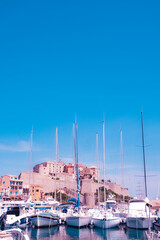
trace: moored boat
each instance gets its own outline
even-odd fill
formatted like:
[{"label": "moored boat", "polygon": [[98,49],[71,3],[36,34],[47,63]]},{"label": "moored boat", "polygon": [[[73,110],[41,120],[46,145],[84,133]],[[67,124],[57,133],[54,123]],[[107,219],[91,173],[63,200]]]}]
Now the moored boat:
[{"label": "moored boat", "polygon": [[89,225],[91,218],[90,216],[83,216],[79,214],[80,215],[74,216],[75,215],[68,217],[66,217],[66,223],[67,225],[80,228],[81,227]]},{"label": "moored boat", "polygon": [[12,229],[1,231],[0,232],[0,238],[6,240],[13,240],[17,239],[18,240],[18,239],[23,240],[29,240],[29,238],[21,229],[17,228],[16,229]]},{"label": "moored boat", "polygon": [[146,200],[136,199],[131,199],[129,203],[129,209],[128,214],[126,218],[126,221],[127,227],[137,229],[148,229],[148,228],[153,226],[153,221],[155,220],[156,216],[151,214],[149,211],[149,206],[148,208]]},{"label": "moored boat", "polygon": [[121,220],[120,217],[117,217],[115,216],[110,212],[106,210],[102,211],[97,214],[93,215],[92,220],[93,225],[96,227],[98,227],[104,229],[112,228],[116,227],[120,224]]},{"label": "moored boat", "polygon": [[59,224],[59,217],[52,214],[53,213],[49,213],[45,212],[47,213],[42,213],[36,214],[31,216],[31,225],[35,227],[48,227],[55,226]]}]

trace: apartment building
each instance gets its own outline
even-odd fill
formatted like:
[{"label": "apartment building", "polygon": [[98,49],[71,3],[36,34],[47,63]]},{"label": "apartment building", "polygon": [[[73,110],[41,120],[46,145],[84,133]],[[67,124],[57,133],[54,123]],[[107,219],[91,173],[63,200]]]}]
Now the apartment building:
[{"label": "apartment building", "polygon": [[30,192],[31,200],[34,201],[40,201],[42,199],[43,195],[43,188],[41,186],[34,184],[33,186],[33,183],[30,187]]},{"label": "apartment building", "polygon": [[2,188],[5,193],[5,196],[7,196],[11,198],[17,198],[21,197],[21,196],[23,192],[23,180],[19,180],[17,176],[13,175],[5,175],[1,177],[1,190]]},{"label": "apartment building", "polygon": [[33,167],[33,172],[36,172],[42,175],[53,175],[61,173],[63,173],[64,169],[64,165],[66,165],[61,161],[63,160],[59,160],[59,162],[54,161],[50,161],[35,165],[34,169]]}]

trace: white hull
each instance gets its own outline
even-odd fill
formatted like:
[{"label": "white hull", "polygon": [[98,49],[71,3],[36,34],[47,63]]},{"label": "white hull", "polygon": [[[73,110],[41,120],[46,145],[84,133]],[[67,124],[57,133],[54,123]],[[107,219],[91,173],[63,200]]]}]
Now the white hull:
[{"label": "white hull", "polygon": [[32,226],[39,227],[49,227],[58,225],[59,221],[58,219],[44,216],[38,215],[36,215],[31,218],[31,222]]},{"label": "white hull", "polygon": [[29,237],[24,233],[23,232],[21,229],[17,228],[13,229],[12,229],[1,231],[0,232],[0,239],[7,240],[13,240],[18,239],[16,240],[20,239],[18,240],[22,239],[25,240],[29,240]]},{"label": "white hull", "polygon": [[6,223],[5,225],[5,229],[10,229],[10,227],[17,226],[21,227],[25,227],[26,225],[30,224],[30,216],[26,214],[19,216],[12,215],[8,216],[7,217]]},{"label": "white hull", "polygon": [[90,223],[91,217],[85,216],[71,216],[66,218],[66,223],[67,225],[75,227],[80,227],[78,228],[85,226],[86,226]]},{"label": "white hull", "polygon": [[[126,221],[127,227],[137,229],[148,229],[149,227],[149,219],[145,217],[127,217]],[[155,218],[151,218],[150,221],[150,227],[152,227],[154,219]]]},{"label": "white hull", "polygon": [[93,221],[94,226],[100,228],[105,229],[117,227],[120,223],[121,219],[120,221],[120,218],[116,217],[114,217],[111,219],[96,218],[92,218],[92,223]]}]

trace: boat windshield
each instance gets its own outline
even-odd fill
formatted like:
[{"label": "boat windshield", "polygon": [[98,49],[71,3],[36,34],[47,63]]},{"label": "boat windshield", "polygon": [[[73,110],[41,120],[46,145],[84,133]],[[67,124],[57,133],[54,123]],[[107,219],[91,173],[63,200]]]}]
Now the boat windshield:
[{"label": "boat windshield", "polygon": [[107,202],[106,204],[106,208],[109,209],[115,209],[116,208],[116,204],[113,202]]}]

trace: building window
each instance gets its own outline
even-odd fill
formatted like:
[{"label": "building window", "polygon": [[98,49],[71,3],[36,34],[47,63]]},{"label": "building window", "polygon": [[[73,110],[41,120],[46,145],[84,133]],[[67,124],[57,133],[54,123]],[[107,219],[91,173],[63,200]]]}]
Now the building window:
[{"label": "building window", "polygon": [[14,186],[11,186],[12,191],[14,188]]},{"label": "building window", "polygon": [[17,177],[14,178],[17,180]]},{"label": "building window", "polygon": [[19,189],[22,189],[22,187],[19,187]]},{"label": "building window", "polygon": [[13,179],[13,177],[10,178]]},{"label": "building window", "polygon": [[3,181],[3,184],[5,184],[5,181]]},{"label": "building window", "polygon": [[12,195],[12,191],[11,190],[10,195]]},{"label": "building window", "polygon": [[15,190],[17,190],[17,186],[15,186]]},{"label": "building window", "polygon": [[15,194],[17,195],[17,191]]}]

